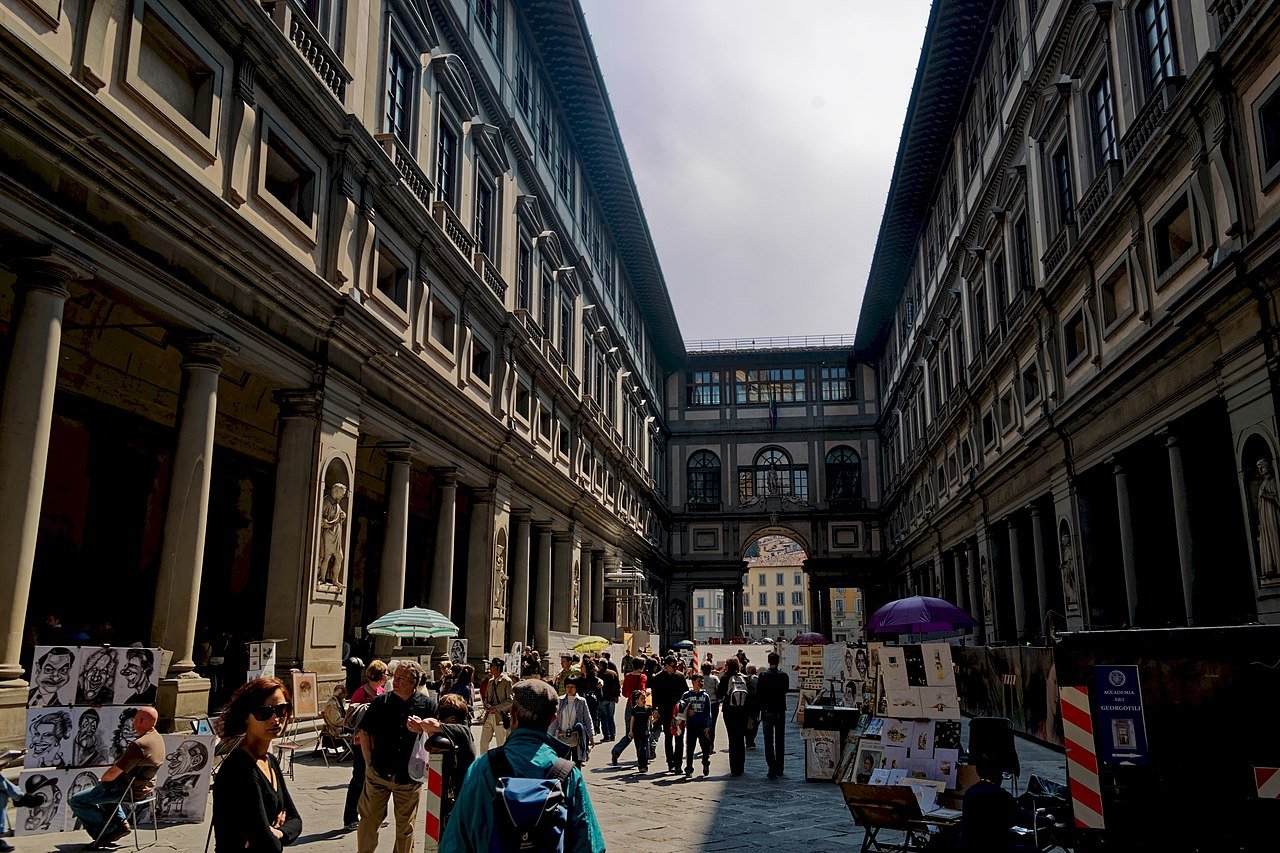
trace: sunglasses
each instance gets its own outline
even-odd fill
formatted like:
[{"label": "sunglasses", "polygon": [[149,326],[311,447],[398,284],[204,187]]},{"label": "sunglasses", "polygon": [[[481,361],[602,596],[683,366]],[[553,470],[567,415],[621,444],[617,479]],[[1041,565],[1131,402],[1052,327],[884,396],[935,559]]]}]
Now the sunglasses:
[{"label": "sunglasses", "polygon": [[273,716],[282,719],[286,718],[290,715],[292,708],[291,703],[282,703],[274,706],[263,706],[252,709],[250,713],[258,722],[265,722],[271,719]]}]

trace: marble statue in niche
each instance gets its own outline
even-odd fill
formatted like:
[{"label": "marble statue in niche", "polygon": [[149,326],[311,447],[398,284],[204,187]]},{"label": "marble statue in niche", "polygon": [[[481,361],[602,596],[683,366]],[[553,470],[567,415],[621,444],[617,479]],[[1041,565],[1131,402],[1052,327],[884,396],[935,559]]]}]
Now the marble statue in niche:
[{"label": "marble statue in niche", "polygon": [[571,630],[578,631],[581,623],[580,612],[581,605],[580,598],[580,593],[581,585],[580,580],[581,576],[579,563],[575,561],[572,572],[571,611]]},{"label": "marble statue in niche", "polygon": [[1256,465],[1259,481],[1256,497],[1256,505],[1259,583],[1263,586],[1280,585],[1280,492],[1277,488],[1276,479],[1270,460],[1264,457],[1257,460]]},{"label": "marble statue in niche", "polygon": [[1060,528],[1060,547],[1061,557],[1060,572],[1062,577],[1065,608],[1068,615],[1075,615],[1080,613],[1078,575],[1076,571],[1071,533],[1064,521]]},{"label": "marble statue in niche", "polygon": [[496,620],[505,620],[507,611],[507,596],[508,574],[506,566],[506,542],[505,531],[503,531],[498,538],[495,549],[493,588],[493,603],[492,618]]},{"label": "marble statue in niche", "polygon": [[339,587],[343,587],[345,564],[344,543],[347,514],[344,505],[348,489],[346,485],[339,482],[331,485],[322,502],[320,518],[321,529],[320,536],[320,551],[318,565],[318,576],[320,584]]}]

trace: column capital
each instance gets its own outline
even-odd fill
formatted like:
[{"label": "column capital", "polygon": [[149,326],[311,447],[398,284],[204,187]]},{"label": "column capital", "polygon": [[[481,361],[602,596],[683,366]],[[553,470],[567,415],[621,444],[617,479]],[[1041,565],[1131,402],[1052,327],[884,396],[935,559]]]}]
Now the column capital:
[{"label": "column capital", "polygon": [[71,282],[92,279],[97,269],[86,259],[65,249],[46,244],[32,247],[20,253],[7,256],[0,260],[0,265],[12,271],[18,278],[14,289],[23,290],[41,290],[67,298],[69,294],[68,286]]},{"label": "column capital", "polygon": [[442,487],[457,487],[459,479],[458,469],[454,467],[434,467],[429,470],[438,479]]},{"label": "column capital", "polygon": [[554,531],[554,523],[549,520],[535,520],[531,522],[532,528],[540,534],[544,534],[551,535]]},{"label": "column capital", "polygon": [[510,515],[513,521],[528,523],[531,521],[532,511],[528,508],[512,508],[510,511]]},{"label": "column capital", "polygon": [[471,490],[474,504],[491,504],[496,502],[498,493],[497,489],[493,487],[488,486],[475,488]]},{"label": "column capital", "polygon": [[272,393],[273,400],[279,409],[279,418],[318,418],[323,404],[323,393],[317,388],[304,388],[302,389],[278,389]]},{"label": "column capital", "polygon": [[1178,447],[1180,444],[1180,436],[1177,430],[1171,424],[1168,424],[1156,430],[1154,434],[1159,438],[1163,439],[1167,447]]},{"label": "column capital", "polygon": [[1039,504],[1031,503],[1026,506],[1026,509],[1033,519],[1038,519],[1040,515],[1040,509],[1038,505]]},{"label": "column capital", "polygon": [[238,347],[230,341],[218,335],[202,333],[175,332],[169,342],[182,352],[183,358],[181,364],[182,370],[208,370],[221,371],[223,361],[229,356],[238,351]]},{"label": "column capital", "polygon": [[389,464],[410,464],[416,448],[411,442],[384,442],[377,445],[378,449],[387,457]]},{"label": "column capital", "polygon": [[1104,459],[1104,464],[1108,465],[1112,470],[1114,474],[1122,474],[1126,471],[1124,465],[1117,455],[1110,455]]}]

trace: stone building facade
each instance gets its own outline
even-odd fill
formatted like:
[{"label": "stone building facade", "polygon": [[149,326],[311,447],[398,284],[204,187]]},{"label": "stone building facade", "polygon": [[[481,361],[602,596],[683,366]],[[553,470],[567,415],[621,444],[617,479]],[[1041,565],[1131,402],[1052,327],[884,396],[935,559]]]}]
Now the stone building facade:
[{"label": "stone building facade", "polygon": [[175,651],[159,700],[165,717],[203,712],[209,683],[196,675],[198,639],[279,639],[279,664],[339,679],[343,645],[376,615],[409,604],[437,608],[459,624],[476,660],[521,642],[613,624],[606,577],[623,577],[630,593],[642,594],[667,567],[663,381],[685,357],[679,331],[578,5],[568,0],[348,0],[193,0],[0,0],[0,353],[0,590],[0,741],[21,739],[24,663],[48,613],[73,623],[111,621],[110,635]]},{"label": "stone building facade", "polygon": [[[800,545],[809,596],[805,623],[827,633],[831,622],[827,589],[874,580],[880,546],[878,438],[879,395],[873,366],[849,362],[851,338],[820,337],[691,342],[684,366],[667,378],[668,476],[671,514],[670,552],[671,568],[667,589],[666,634],[674,641],[688,636],[691,591],[715,587],[725,595],[724,638],[745,636],[744,611],[760,609],[743,597],[747,549],[766,536],[784,536]],[[789,616],[793,608],[788,597],[784,608]]]},{"label": "stone building facade", "polygon": [[1280,620],[1280,516],[1276,514],[1277,262],[1280,202],[1280,5],[1264,0],[1173,0],[954,2],[934,4],[857,332],[857,357],[875,363],[882,387],[885,549],[897,593],[924,592],[952,597],[981,617],[987,639],[1031,640],[1057,628],[1223,624]]}]

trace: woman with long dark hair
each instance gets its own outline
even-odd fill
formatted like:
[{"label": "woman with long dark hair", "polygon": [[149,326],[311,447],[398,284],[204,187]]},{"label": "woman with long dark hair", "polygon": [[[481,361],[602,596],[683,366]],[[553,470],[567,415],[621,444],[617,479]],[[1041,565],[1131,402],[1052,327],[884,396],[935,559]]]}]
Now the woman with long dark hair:
[{"label": "woman with long dark hair", "polygon": [[445,694],[458,694],[464,701],[469,709],[474,705],[474,696],[473,683],[474,671],[470,665],[464,664],[453,669],[454,680]]},{"label": "woman with long dark hair", "polygon": [[278,763],[270,753],[272,741],[284,732],[292,710],[285,684],[277,678],[257,678],[237,688],[221,718],[223,739],[242,737],[240,745],[228,755],[220,767],[213,790],[213,823],[216,853],[277,853],[297,838],[302,828],[302,821],[290,796]]}]

